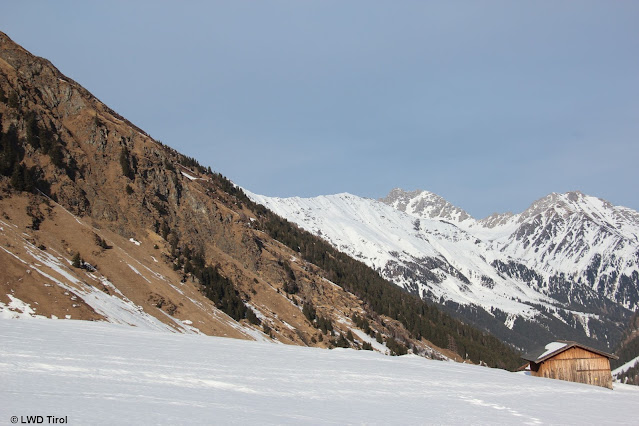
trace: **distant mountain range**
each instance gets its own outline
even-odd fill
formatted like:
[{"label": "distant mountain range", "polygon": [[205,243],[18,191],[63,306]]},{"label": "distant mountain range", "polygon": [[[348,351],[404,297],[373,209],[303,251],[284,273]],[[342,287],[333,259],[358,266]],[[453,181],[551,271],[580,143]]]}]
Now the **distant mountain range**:
[{"label": "distant mountain range", "polygon": [[384,199],[376,200],[345,194],[307,198],[277,198],[248,194],[252,199],[327,241],[335,247],[372,267],[387,279],[424,299],[439,304],[460,317],[489,331],[523,349],[531,347],[536,343],[558,338],[575,339],[603,349],[611,350],[617,345],[632,313],[639,308],[639,213],[629,208],[615,206],[604,200],[577,192],[561,194],[554,193],[536,201],[521,214],[497,214],[478,220],[439,196],[427,191],[406,191],[394,188]]}]

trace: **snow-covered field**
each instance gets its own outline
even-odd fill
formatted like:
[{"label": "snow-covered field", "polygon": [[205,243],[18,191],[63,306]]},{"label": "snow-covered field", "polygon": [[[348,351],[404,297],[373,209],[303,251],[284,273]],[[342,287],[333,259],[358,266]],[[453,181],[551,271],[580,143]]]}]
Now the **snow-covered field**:
[{"label": "snow-covered field", "polygon": [[26,423],[28,416],[41,416],[47,425],[47,416],[66,417],[69,424],[215,424],[238,423],[262,424],[287,423],[338,424],[351,423],[400,424],[536,424],[551,423],[574,424],[636,424],[639,404],[639,387],[616,385],[614,390],[533,377],[480,367],[425,359],[414,356],[390,357],[375,353],[342,349],[325,350],[202,336],[145,331],[129,326],[92,322],[38,319],[0,319],[0,424],[9,424],[12,416]]}]

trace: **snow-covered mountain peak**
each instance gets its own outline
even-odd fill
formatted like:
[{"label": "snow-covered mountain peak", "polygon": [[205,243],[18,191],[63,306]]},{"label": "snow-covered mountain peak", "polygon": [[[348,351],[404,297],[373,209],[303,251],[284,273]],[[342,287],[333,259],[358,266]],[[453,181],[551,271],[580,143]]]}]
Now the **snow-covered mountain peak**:
[{"label": "snow-covered mountain peak", "polygon": [[456,313],[465,310],[469,320],[491,325],[490,330],[520,345],[525,345],[533,327],[538,336],[561,331],[560,338],[589,338],[607,345],[616,339],[617,327],[631,311],[639,307],[639,212],[579,192],[553,193],[534,202],[527,210],[518,214],[504,213],[477,220],[436,194],[426,191],[406,191],[397,188],[380,200],[366,199],[348,193],[304,199],[296,198],[276,199],[248,193],[249,197],[324,239],[340,250],[367,264],[389,280],[422,297],[454,307]]},{"label": "snow-covered mountain peak", "polygon": [[608,202],[585,195],[578,191],[563,193],[552,193],[534,202],[523,212],[519,216],[519,222],[523,222],[532,217],[549,212],[552,214],[557,214],[561,216],[567,216],[571,214],[593,210],[588,206],[593,204],[591,201],[597,200],[594,204],[606,205],[606,207],[613,207]]},{"label": "snow-covered mountain peak", "polygon": [[456,223],[475,220],[469,214],[462,209],[453,205],[442,197],[431,192],[423,190],[405,191],[400,188],[395,188],[385,197],[378,200],[384,203],[418,218],[431,219],[450,221]]},{"label": "snow-covered mountain peak", "polygon": [[495,213],[482,219],[477,222],[480,227],[488,228],[489,229],[498,227],[503,226],[511,222],[515,215],[511,212],[504,213]]},{"label": "snow-covered mountain peak", "polygon": [[608,232],[616,234],[624,238],[639,241],[639,213],[631,209],[615,206],[603,199],[587,195],[579,191],[574,191],[565,193],[553,193],[536,201],[527,209],[517,217],[517,222],[522,224],[535,221],[552,222],[556,223],[577,220],[583,223],[588,223],[606,230]]}]

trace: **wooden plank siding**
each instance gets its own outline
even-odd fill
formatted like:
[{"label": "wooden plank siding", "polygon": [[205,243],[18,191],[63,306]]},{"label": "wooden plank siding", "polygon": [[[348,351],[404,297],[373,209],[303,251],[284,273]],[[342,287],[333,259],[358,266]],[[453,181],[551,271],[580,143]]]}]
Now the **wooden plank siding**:
[{"label": "wooden plank siding", "polygon": [[588,384],[606,387],[612,389],[612,379],[609,358],[577,347],[573,347],[533,366],[531,362],[531,374],[535,376],[551,378]]}]

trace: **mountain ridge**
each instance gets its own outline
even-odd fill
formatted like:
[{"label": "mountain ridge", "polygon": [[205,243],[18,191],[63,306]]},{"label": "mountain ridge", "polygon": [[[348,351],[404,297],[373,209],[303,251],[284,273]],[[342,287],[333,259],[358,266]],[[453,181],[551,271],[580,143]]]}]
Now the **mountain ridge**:
[{"label": "mountain ridge", "polygon": [[426,299],[449,306],[451,312],[470,309],[462,317],[491,331],[521,347],[532,344],[527,334],[539,335],[538,339],[557,337],[583,339],[588,343],[608,350],[617,343],[625,323],[639,302],[638,273],[639,247],[636,236],[639,229],[639,214],[627,208],[613,206],[604,200],[574,191],[563,194],[554,193],[535,201],[523,213],[499,215],[477,220],[437,195],[426,191],[405,191],[395,188],[388,196],[378,200],[360,198],[349,194],[301,199],[272,198],[249,194],[254,199],[330,242],[336,247],[365,262],[398,285]]}]

